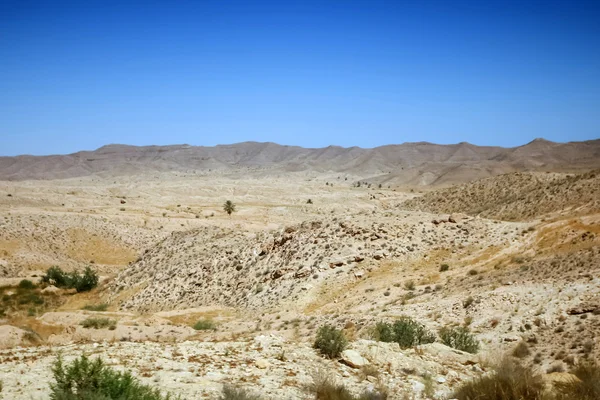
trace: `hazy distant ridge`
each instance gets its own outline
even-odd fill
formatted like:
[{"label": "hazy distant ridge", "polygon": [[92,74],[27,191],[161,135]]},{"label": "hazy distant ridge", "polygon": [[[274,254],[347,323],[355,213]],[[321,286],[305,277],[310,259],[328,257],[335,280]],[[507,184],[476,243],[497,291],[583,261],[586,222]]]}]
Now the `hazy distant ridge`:
[{"label": "hazy distant ridge", "polygon": [[294,171],[310,171],[346,173],[376,182],[423,185],[461,182],[508,172],[534,170],[569,171],[596,168],[600,167],[600,139],[585,142],[555,143],[539,138],[525,145],[512,148],[478,146],[467,143],[440,145],[424,142],[389,145],[368,149],[355,147],[347,148],[332,146],[324,148],[306,148],[268,143],[248,142],[210,147],[182,145],[152,146],[106,145],[94,151],[83,151],[67,155],[0,157],[0,180],[57,179],[100,175],[105,177],[169,171],[185,172],[214,170],[231,171],[247,169],[263,169],[278,173]]}]

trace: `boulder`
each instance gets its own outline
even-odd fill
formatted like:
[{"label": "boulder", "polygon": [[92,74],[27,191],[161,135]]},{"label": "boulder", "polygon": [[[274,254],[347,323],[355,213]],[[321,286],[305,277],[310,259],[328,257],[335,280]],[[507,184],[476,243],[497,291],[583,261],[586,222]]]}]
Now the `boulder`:
[{"label": "boulder", "polygon": [[369,364],[368,360],[361,356],[357,351],[348,349],[349,350],[344,350],[341,354],[341,358],[344,363],[354,368],[359,368],[365,365]]},{"label": "boulder", "polygon": [[354,271],[354,276],[358,278],[362,278],[364,275],[364,271],[362,270],[357,270],[359,271]]},{"label": "boulder", "polygon": [[263,359],[257,359],[255,362],[256,367],[260,369],[266,369],[270,367],[270,363],[267,360]]},{"label": "boulder", "polygon": [[462,351],[452,348],[441,343],[434,342],[436,343],[432,343],[419,346],[420,350],[437,358],[440,359],[440,362],[453,362],[465,365],[472,365],[477,364],[477,359],[475,355]]},{"label": "boulder", "polygon": [[22,329],[13,326],[7,325],[2,325],[0,328],[0,349],[10,348],[18,346],[21,346],[25,344],[28,332]]},{"label": "boulder", "polygon": [[41,290],[41,293],[45,293],[56,294],[60,292],[62,290],[53,285],[51,285]]},{"label": "boulder", "polygon": [[567,314],[572,315],[578,315],[586,313],[595,312],[595,311],[600,309],[600,307],[598,304],[590,303],[583,303],[579,305],[579,306],[571,308],[572,309],[567,310]]}]

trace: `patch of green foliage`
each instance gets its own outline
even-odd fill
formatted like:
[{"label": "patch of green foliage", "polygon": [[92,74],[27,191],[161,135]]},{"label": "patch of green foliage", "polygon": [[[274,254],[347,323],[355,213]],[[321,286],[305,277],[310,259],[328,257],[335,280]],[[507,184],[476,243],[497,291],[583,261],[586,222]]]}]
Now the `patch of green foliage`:
[{"label": "patch of green foliage", "polygon": [[32,281],[25,279],[24,279],[20,281],[18,285],[18,288],[27,290],[31,290],[36,288],[36,286]]},{"label": "patch of green foliage", "polygon": [[216,330],[216,325],[213,320],[209,319],[202,319],[198,321],[193,325],[193,329],[198,330]]},{"label": "patch of green foliage", "polygon": [[74,288],[79,292],[90,291],[98,285],[99,278],[96,272],[88,266],[83,272],[73,271],[69,273],[65,272],[59,267],[53,266],[48,269],[46,273],[42,278],[42,282],[50,283],[60,288],[68,288],[66,289]]},{"label": "patch of green foliage", "polygon": [[106,366],[100,358],[92,360],[83,355],[66,366],[61,357],[55,362],[52,368],[54,381],[50,386],[51,390],[50,399],[55,400],[167,400],[172,398],[168,395],[162,395],[159,390],[140,383],[137,379],[128,372],[122,372],[116,371]]},{"label": "patch of green foliage", "polygon": [[116,321],[108,318],[97,318],[91,317],[84,320],[80,323],[84,328],[90,328],[99,329],[108,328],[113,331],[116,327]]},{"label": "patch of green foliage", "polygon": [[319,327],[313,347],[319,350],[321,353],[327,357],[332,358],[338,357],[347,346],[348,342],[343,332],[330,325],[326,325]]},{"label": "patch of green foliage", "polygon": [[399,344],[401,348],[408,348],[423,344],[431,343],[435,341],[435,335],[432,333],[422,324],[409,317],[401,317],[392,324],[385,322],[376,323],[374,336],[376,340],[387,342],[395,342]]},{"label": "patch of green foliage", "polygon": [[470,353],[476,353],[479,349],[479,343],[473,334],[471,334],[467,328],[460,326],[455,327],[445,327],[439,330],[439,334],[441,341],[446,345],[453,348]]}]

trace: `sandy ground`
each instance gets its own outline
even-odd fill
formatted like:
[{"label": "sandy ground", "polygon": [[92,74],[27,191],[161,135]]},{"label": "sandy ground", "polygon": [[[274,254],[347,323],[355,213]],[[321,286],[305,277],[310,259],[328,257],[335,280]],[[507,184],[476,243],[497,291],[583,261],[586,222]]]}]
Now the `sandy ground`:
[{"label": "sandy ground", "polygon": [[[519,341],[527,342],[532,352],[524,361],[543,371],[558,363],[566,370],[573,360],[597,357],[598,343],[600,215],[552,215],[541,220],[507,222],[470,216],[437,214],[402,209],[401,203],[420,194],[399,188],[357,187],[337,174],[302,173],[251,179],[234,174],[205,176],[170,174],[104,179],[90,178],[55,181],[0,182],[0,282],[4,296],[12,296],[23,277],[36,282],[48,267],[56,264],[67,270],[92,266],[104,277],[99,288],[91,292],[43,294],[50,306],[28,307],[0,316],[1,377],[6,398],[45,398],[51,376],[48,368],[60,351],[71,358],[83,352],[100,355],[116,368],[128,368],[147,383],[194,398],[215,398],[223,383],[231,382],[252,388],[265,387],[267,395],[300,398],[316,364],[358,392],[374,383],[360,376],[360,369],[324,360],[310,347],[317,328],[327,322],[343,328],[357,350],[384,373],[387,386],[423,399],[423,374],[435,376],[437,399],[447,395],[453,386],[489,368],[486,359],[510,352]],[[399,362],[390,368],[371,348],[369,329],[378,320],[392,321],[402,315],[413,316],[434,332],[443,326],[467,325],[481,342],[481,352],[468,368],[453,358],[450,348],[423,353],[387,348],[381,352]],[[150,297],[136,297],[160,276],[166,289],[202,266],[239,254],[244,273],[233,276],[226,268],[212,271],[222,284],[243,284],[253,288],[262,279],[265,291],[245,294],[248,302],[233,304],[226,289],[221,298],[216,280],[207,304],[197,301],[165,310],[158,290]],[[286,229],[306,221],[323,222],[310,243],[304,238],[311,230],[300,228],[290,234],[283,250],[271,249],[269,262],[260,260],[253,248],[286,235]],[[115,329],[87,329],[79,324],[89,316],[115,320]],[[211,319],[217,326],[216,331],[196,331],[189,326],[201,319]],[[127,272],[142,264],[149,281],[139,285]],[[294,265],[295,270],[273,276],[273,264]],[[85,306],[107,302],[107,312],[81,311]],[[226,199],[238,205],[231,217],[221,208]],[[403,362],[420,366],[410,374],[403,370]],[[151,298],[157,307],[138,308]],[[315,266],[309,274],[298,274],[307,265]],[[339,245],[335,253],[325,253],[325,247]],[[339,254],[346,257],[336,266]]]}]

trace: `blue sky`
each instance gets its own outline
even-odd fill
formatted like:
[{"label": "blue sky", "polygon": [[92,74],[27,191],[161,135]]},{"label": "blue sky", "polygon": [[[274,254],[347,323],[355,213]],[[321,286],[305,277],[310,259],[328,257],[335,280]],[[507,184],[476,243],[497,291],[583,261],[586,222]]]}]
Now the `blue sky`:
[{"label": "blue sky", "polygon": [[84,149],[94,149],[108,143],[211,145],[253,140],[314,147],[333,145],[369,147],[414,141],[512,146],[521,145],[537,137],[563,142],[600,138],[600,2],[376,1],[139,1],[5,1],[0,2],[0,155],[68,153]]}]

